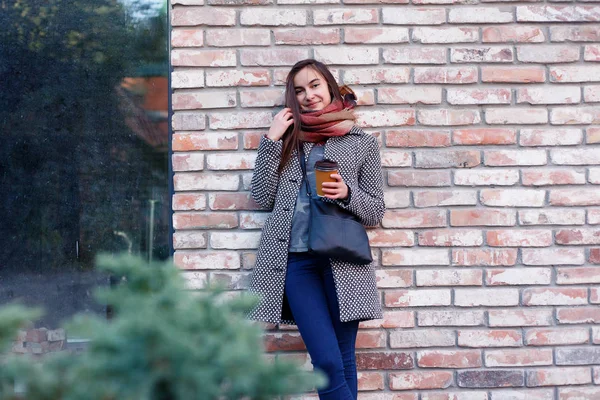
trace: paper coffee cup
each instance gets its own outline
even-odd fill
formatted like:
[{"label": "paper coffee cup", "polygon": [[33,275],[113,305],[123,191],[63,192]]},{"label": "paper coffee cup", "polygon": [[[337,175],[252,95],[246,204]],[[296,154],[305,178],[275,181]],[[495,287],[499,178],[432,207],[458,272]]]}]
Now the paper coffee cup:
[{"label": "paper coffee cup", "polygon": [[337,182],[329,175],[339,173],[339,166],[337,162],[329,160],[322,160],[316,162],[314,166],[315,170],[316,185],[317,195],[323,197],[324,195],[322,185],[323,182]]}]

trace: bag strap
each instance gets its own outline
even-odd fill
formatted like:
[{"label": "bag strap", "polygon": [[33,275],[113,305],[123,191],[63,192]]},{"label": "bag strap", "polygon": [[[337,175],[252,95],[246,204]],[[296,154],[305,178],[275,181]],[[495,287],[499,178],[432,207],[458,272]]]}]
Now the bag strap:
[{"label": "bag strap", "polygon": [[310,185],[307,178],[305,156],[302,142],[300,142],[298,150],[298,155],[303,174],[303,179],[306,186],[308,196],[312,198],[312,194],[310,189]]}]

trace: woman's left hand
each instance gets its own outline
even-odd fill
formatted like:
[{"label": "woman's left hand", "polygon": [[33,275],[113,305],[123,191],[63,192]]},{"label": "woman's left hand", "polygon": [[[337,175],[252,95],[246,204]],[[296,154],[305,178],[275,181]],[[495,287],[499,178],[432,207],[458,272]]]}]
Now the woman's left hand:
[{"label": "woman's left hand", "polygon": [[348,186],[344,182],[340,174],[332,174],[329,176],[337,181],[335,182],[322,182],[322,188],[323,192],[326,198],[343,200],[348,197]]}]

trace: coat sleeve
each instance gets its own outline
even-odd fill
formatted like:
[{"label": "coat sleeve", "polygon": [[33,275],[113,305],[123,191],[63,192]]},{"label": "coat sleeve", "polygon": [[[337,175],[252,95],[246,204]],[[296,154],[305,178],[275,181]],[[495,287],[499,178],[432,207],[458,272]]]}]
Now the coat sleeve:
[{"label": "coat sleeve", "polygon": [[260,206],[266,209],[271,209],[273,208],[279,181],[278,167],[281,159],[282,149],[283,144],[281,140],[277,141],[270,140],[264,135],[260,141],[254,170],[251,182],[251,196]]},{"label": "coat sleeve", "polygon": [[365,135],[366,141],[362,143],[365,146],[366,156],[362,165],[359,169],[357,184],[353,183],[347,183],[349,190],[349,197],[344,200],[335,200],[336,204],[356,215],[365,226],[375,226],[379,224],[383,218],[385,212],[385,208],[383,186],[383,177],[379,147],[376,138],[369,135]]}]

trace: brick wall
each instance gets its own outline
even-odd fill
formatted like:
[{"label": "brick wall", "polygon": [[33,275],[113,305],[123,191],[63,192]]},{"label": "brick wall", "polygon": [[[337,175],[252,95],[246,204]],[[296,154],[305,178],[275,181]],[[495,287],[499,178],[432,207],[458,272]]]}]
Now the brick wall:
[{"label": "brick wall", "polygon": [[[356,90],[360,98],[359,124],[381,140],[388,210],[381,227],[369,232],[376,259],[386,319],[364,323],[358,338],[361,400],[499,400],[600,399],[600,324],[600,285],[600,71],[600,6],[592,1],[563,3],[428,0],[352,0],[251,0],[172,0],[172,74],[175,261],[184,270],[191,288],[202,288],[208,281],[226,284],[233,292],[243,290],[251,267],[265,216],[249,198],[249,186],[258,138],[268,130],[273,106],[280,105],[286,71],[298,60],[312,56],[332,66],[335,76]],[[307,362],[298,333],[290,327],[272,328],[265,337],[268,349],[286,352]]]}]

